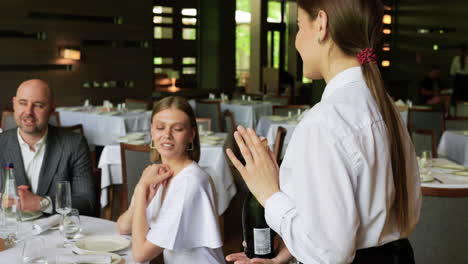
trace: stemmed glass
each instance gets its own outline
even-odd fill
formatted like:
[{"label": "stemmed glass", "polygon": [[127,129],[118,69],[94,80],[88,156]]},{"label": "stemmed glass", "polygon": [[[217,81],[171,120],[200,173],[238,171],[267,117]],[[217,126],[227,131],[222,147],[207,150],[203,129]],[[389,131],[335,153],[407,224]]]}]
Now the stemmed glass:
[{"label": "stemmed glass", "polygon": [[71,196],[71,192],[70,183],[67,181],[61,181],[56,184],[56,195],[55,199],[56,205],[56,210],[58,214],[64,215],[70,212],[72,207]]},{"label": "stemmed glass", "polygon": [[419,161],[420,172],[420,176],[423,181],[429,181],[433,180],[431,168],[432,168],[432,155],[431,151],[423,150],[421,153]]},{"label": "stemmed glass", "polygon": [[69,213],[62,214],[60,222],[59,229],[61,233],[64,237],[64,242],[62,246],[67,247],[71,246],[73,242],[76,235],[81,231],[80,224],[80,220],[79,213],[77,209],[70,209]]}]

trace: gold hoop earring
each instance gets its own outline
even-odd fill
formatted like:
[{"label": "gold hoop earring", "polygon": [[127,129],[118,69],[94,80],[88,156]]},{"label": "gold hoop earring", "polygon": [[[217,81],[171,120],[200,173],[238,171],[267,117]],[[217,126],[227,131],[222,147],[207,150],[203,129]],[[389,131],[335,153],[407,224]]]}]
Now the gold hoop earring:
[{"label": "gold hoop earring", "polygon": [[188,146],[187,151],[193,151],[194,149],[194,145],[193,140],[191,143],[190,141],[189,148]]},{"label": "gold hoop earring", "polygon": [[151,150],[152,149],[156,149],[155,145],[154,147],[154,142],[152,139],[149,146]]}]

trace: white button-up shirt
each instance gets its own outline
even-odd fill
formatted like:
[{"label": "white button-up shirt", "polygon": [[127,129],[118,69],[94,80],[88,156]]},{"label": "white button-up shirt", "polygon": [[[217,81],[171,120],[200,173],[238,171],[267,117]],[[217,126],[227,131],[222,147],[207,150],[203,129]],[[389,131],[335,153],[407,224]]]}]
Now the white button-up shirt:
[{"label": "white button-up shirt", "polygon": [[[19,143],[23,160],[25,172],[31,186],[31,192],[36,193],[37,191],[41,169],[44,157],[46,146],[48,131],[46,133],[34,146],[34,151],[30,148],[28,144],[25,142],[20,134],[20,128],[18,128],[17,133]],[[46,196],[45,198],[49,200],[49,206],[42,211],[48,213],[52,213],[53,208],[50,197]]]},{"label": "white button-up shirt", "polygon": [[465,61],[464,68],[461,67],[461,60],[460,56],[457,56],[453,58],[450,70],[450,75],[455,76],[453,75],[459,74],[468,75],[468,56],[465,56]]},{"label": "white button-up shirt", "polygon": [[32,150],[26,142],[25,142],[20,134],[20,130],[18,127],[17,134],[23,160],[25,172],[29,181],[31,185],[31,192],[36,193],[38,185],[39,180],[39,176],[43,161],[46,146],[47,132],[34,146],[34,150]]},{"label": "white button-up shirt", "polygon": [[293,134],[280,169],[280,191],[267,199],[265,215],[267,222],[283,239],[291,254],[304,263],[351,263],[357,249],[379,246],[398,239],[407,237],[418,221],[421,203],[421,196],[418,167],[413,147],[409,136],[403,125],[403,142],[406,158],[409,217],[409,230],[399,230],[395,220],[396,212],[393,211],[395,191],[391,166],[390,149],[386,127],[373,97],[363,78],[360,67],[354,67],[337,74],[328,84],[319,103],[310,110],[298,125]]}]

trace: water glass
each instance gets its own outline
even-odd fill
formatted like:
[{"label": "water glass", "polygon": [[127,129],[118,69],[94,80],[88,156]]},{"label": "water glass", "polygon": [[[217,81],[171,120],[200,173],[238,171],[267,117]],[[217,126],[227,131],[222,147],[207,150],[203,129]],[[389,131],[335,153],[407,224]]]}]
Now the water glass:
[{"label": "water glass", "polygon": [[432,166],[432,152],[427,150],[423,150],[422,152],[421,150],[421,167],[424,168],[430,169]]},{"label": "water glass", "polygon": [[24,241],[23,245],[22,256],[22,263],[25,264],[47,264],[47,258],[45,254],[46,251],[43,249],[45,242],[44,238],[40,237],[34,237]]},{"label": "water glass", "polygon": [[69,213],[62,214],[60,222],[59,229],[60,232],[64,238],[64,242],[63,245],[64,247],[68,247],[72,245],[74,241],[74,238],[79,234],[81,230],[79,212],[77,209],[70,209]]},{"label": "water glass", "polygon": [[71,192],[70,183],[67,181],[60,181],[62,182],[57,182],[56,187],[56,209],[57,213],[58,213],[62,215],[67,214],[71,209],[72,204],[71,199]]}]

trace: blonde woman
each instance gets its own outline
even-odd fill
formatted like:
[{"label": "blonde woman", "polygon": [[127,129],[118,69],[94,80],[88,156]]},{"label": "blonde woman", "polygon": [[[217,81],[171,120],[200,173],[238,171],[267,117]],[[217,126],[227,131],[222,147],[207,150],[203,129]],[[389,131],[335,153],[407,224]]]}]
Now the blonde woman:
[{"label": "blonde woman", "polygon": [[[412,248],[407,238],[419,220],[421,200],[418,170],[414,149],[409,136],[390,97],[386,93],[378,67],[376,54],[377,44],[382,31],[383,6],[379,1],[357,0],[298,0],[298,20],[299,30],[296,37],[296,47],[302,58],[304,75],[311,79],[324,79],[327,83],[321,101],[310,110],[297,126],[288,146],[284,159],[279,169],[252,129],[238,128],[235,137],[246,163],[242,165],[229,149],[227,154],[241,174],[250,190],[265,208],[265,215],[268,225],[280,235],[286,246],[280,253],[287,250],[302,263],[414,263]],[[250,260],[240,253],[227,256],[228,261],[239,263],[280,263],[285,260]]]},{"label": "blonde woman", "polygon": [[212,264],[225,263],[223,255],[222,246],[214,193],[210,180],[210,176],[203,171],[197,163],[200,155],[200,145],[194,113],[187,101],[181,97],[166,97],[155,104],[151,119],[151,144],[153,161],[161,161],[162,164],[148,166],[144,171],[136,187],[130,207],[118,220],[118,227],[121,234],[132,234],[132,252],[135,261],[140,262],[148,261],[163,253],[165,264],[188,263]]}]

